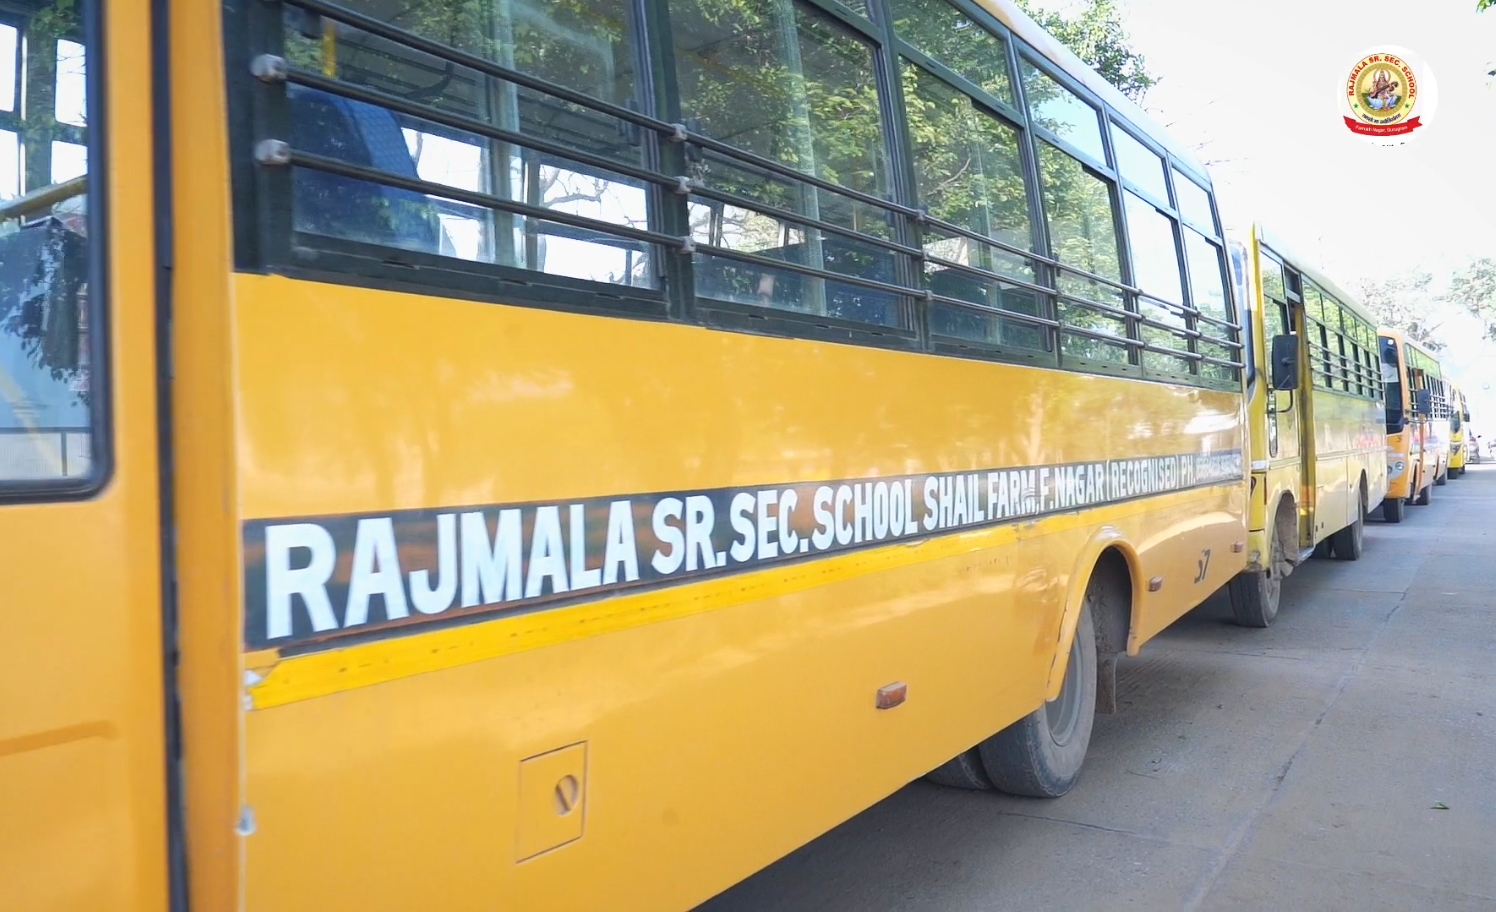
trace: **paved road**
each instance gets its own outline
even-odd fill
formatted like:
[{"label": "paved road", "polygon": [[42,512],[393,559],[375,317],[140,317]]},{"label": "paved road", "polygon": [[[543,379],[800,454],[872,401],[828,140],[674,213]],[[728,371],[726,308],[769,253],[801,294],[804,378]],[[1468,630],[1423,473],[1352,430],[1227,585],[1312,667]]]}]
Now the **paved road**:
[{"label": "paved road", "polygon": [[1370,524],[1364,559],[1356,564],[1312,560],[1286,581],[1279,620],[1265,632],[1229,626],[1229,607],[1218,597],[1175,624],[1120,667],[1120,713],[1098,718],[1083,779],[1067,797],[1049,802],[957,791],[917,782],[697,910],[701,912],[912,912],[916,910],[1313,910],[1496,910],[1496,523],[1496,466],[1479,466],[1435,491],[1431,507],[1410,507],[1403,525]]}]

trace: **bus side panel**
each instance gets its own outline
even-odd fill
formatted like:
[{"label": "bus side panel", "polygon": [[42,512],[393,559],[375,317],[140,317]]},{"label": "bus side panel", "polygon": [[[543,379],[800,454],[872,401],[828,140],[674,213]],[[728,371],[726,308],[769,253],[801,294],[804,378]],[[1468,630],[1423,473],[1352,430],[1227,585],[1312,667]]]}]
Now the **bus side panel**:
[{"label": "bus side panel", "polygon": [[[1204,598],[1240,568],[1245,472],[1240,480],[661,589],[657,604],[700,609],[650,624],[620,622],[621,598],[577,607],[614,631],[504,653],[506,643],[561,616],[547,610],[306,655],[256,658],[286,700],[247,714],[247,794],[258,828],[246,842],[249,908],[411,907],[680,908],[691,905],[820,833],[1041,703],[1075,555],[1101,525],[1112,526],[1163,586],[1138,607],[1142,639]],[[1240,396],[1124,380],[650,323],[580,316],[243,275],[235,276],[242,502],[246,519],[301,517],[1071,462],[1242,450]],[[531,856],[534,801],[555,801],[522,775],[520,761],[564,749],[586,781],[580,838]],[[909,701],[888,711],[874,709],[878,688],[903,681]],[[300,697],[291,692],[319,667],[326,675]]]},{"label": "bus side panel", "polygon": [[[442,908],[684,909],[762,867],[1039,705],[1059,620],[1057,593],[1070,581],[1054,572],[1084,542],[1084,527],[1058,518],[1021,541],[1008,530],[972,537],[975,551],[854,577],[800,592],[254,712],[248,718],[250,792],[260,832],[248,842],[249,909],[291,912],[336,907],[415,908],[439,899]],[[586,798],[582,838],[523,862],[522,760],[577,743],[586,745]],[[1111,510],[1102,519],[1140,542],[1180,541],[1168,531],[1196,525],[1188,553],[1152,553],[1150,573],[1178,565],[1164,589],[1201,599],[1230,575],[1228,559],[1208,582],[1192,586],[1197,543],[1219,537],[1228,506],[1239,509],[1239,491],[1144,511]],[[895,681],[909,685],[909,702],[886,713],[874,709],[875,691]],[[1178,594],[1143,616],[1144,635],[1177,615]]]}]

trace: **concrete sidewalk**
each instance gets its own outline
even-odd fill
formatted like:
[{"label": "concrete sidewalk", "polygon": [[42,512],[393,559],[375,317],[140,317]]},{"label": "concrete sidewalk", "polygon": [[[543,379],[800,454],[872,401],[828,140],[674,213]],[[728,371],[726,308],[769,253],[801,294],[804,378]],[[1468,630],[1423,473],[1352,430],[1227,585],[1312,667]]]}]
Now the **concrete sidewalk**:
[{"label": "concrete sidewalk", "polygon": [[1311,561],[1285,582],[1280,616],[1268,631],[1230,626],[1229,608],[1218,595],[1121,665],[1119,714],[1099,717],[1082,781],[1073,793],[1056,801],[1027,800],[916,783],[711,902],[698,912],[976,910],[1402,910],[1496,910],[1496,494],[1496,466],[1482,465],[1435,491],[1430,507],[1410,507],[1402,525],[1370,524],[1362,562]]}]

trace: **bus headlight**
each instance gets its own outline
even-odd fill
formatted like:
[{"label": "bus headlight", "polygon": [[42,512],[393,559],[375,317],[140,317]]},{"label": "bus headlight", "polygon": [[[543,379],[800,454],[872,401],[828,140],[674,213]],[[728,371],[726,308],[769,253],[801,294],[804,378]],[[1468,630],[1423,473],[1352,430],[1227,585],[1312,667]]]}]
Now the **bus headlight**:
[{"label": "bus headlight", "polygon": [[1401,476],[1405,470],[1406,464],[1402,461],[1395,461],[1388,464],[1389,479],[1395,479]]}]

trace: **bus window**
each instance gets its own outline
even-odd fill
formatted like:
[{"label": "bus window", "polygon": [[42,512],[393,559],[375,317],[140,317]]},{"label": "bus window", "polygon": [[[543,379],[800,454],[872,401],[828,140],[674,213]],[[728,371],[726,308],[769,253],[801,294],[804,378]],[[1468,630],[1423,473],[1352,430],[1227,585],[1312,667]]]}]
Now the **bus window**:
[{"label": "bus window", "polygon": [[1399,366],[1399,354],[1396,342],[1388,338],[1380,338],[1382,376],[1385,393],[1386,424],[1388,433],[1396,433],[1402,431],[1405,421],[1405,416],[1403,408],[1403,396],[1402,373]]},{"label": "bus window", "polygon": [[904,41],[955,71],[992,96],[1010,105],[1014,104],[1007,63],[1007,42],[971,20],[963,11],[944,0],[892,0],[893,29]]},{"label": "bus window", "polygon": [[1027,104],[1032,118],[1036,124],[1098,162],[1106,163],[1099,113],[1092,105],[1063,86],[1024,57],[1020,62],[1020,71]]},{"label": "bus window", "polygon": [[[1256,379],[1256,370],[1253,325],[1250,315],[1250,306],[1252,291],[1247,260],[1248,254],[1246,247],[1238,241],[1228,241],[1233,293],[1237,303],[1237,315],[1241,332],[1247,380],[1249,384]],[[1279,306],[1271,300],[1264,300],[1263,305],[1265,309],[1275,309]],[[1267,333],[1271,339],[1271,330]]]},{"label": "bus window", "polygon": [[[25,19],[0,23],[0,493],[81,491],[94,486],[98,466],[95,403],[98,387],[90,382],[90,328],[101,324],[90,312],[91,284],[87,65],[79,4],[60,2]],[[30,89],[18,93],[17,72]]]}]

